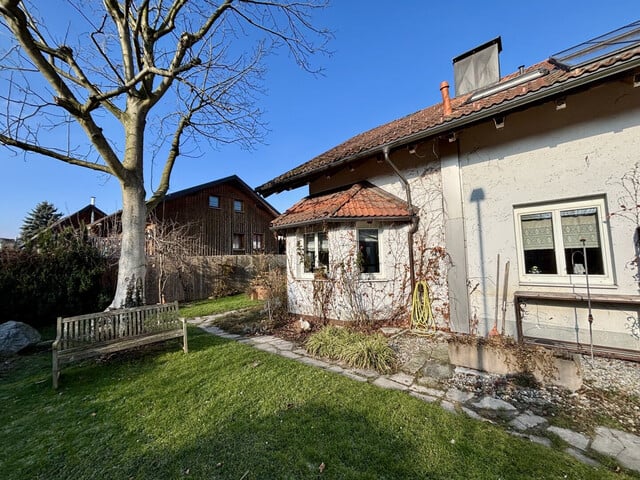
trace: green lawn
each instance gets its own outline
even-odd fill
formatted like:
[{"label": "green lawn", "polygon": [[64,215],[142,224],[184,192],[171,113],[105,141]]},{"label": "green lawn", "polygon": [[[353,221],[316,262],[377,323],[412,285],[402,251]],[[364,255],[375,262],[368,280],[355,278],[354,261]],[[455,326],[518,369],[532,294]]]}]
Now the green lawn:
[{"label": "green lawn", "polygon": [[238,310],[261,305],[262,301],[251,300],[247,294],[239,294],[215,299],[205,300],[184,304],[180,306],[180,316],[190,318],[217,314],[233,310]]},{"label": "green lawn", "polygon": [[64,369],[60,391],[51,390],[49,353],[43,352],[15,359],[0,371],[0,467],[1,479],[283,479],[327,478],[380,479],[452,479],[581,479],[628,478],[621,474],[591,469],[563,453],[512,437],[490,424],[473,421],[463,415],[453,415],[401,392],[385,390],[242,345],[190,329],[190,353],[181,353],[178,340],[129,353],[117,355],[106,361],[91,361]]}]

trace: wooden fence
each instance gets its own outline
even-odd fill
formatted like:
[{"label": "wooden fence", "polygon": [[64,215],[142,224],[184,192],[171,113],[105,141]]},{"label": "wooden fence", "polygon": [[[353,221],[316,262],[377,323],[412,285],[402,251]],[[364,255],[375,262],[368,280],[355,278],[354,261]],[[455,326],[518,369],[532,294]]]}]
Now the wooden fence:
[{"label": "wooden fence", "polygon": [[[146,286],[146,298],[147,304],[161,303],[176,301],[192,301],[242,292],[247,290],[252,279],[260,272],[275,268],[284,268],[286,260],[284,255],[229,255],[225,256],[211,256],[189,257],[181,268],[164,268],[160,258],[148,256]],[[158,281],[162,281],[164,284],[160,289]]]}]

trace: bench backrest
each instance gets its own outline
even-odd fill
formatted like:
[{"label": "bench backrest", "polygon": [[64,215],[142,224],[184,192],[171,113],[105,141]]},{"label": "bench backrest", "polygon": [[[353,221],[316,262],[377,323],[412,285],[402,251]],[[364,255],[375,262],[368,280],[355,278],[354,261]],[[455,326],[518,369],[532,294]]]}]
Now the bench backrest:
[{"label": "bench backrest", "polygon": [[183,328],[178,312],[178,303],[174,302],[166,305],[155,305],[107,311],[64,318],[59,317],[57,324],[57,338],[54,346],[59,350],[65,350],[86,345],[116,341],[121,338],[137,336]]}]

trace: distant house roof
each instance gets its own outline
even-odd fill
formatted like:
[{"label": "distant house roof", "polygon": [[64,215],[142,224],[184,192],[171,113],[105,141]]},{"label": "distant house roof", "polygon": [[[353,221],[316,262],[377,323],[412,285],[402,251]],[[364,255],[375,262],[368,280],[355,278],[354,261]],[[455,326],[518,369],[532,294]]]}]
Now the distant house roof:
[{"label": "distant house roof", "polygon": [[407,221],[413,218],[406,202],[391,194],[367,182],[361,182],[353,185],[345,189],[317,196],[305,197],[272,222],[272,228],[276,230],[326,222],[343,222],[352,220]]},{"label": "distant house roof", "polygon": [[358,135],[293,169],[256,188],[257,193],[265,195],[303,186],[320,173],[339,168],[345,164],[380,152],[385,148],[391,149],[424,139],[450,133],[477,122],[531,105],[556,96],[566,95],[570,91],[595,83],[640,66],[640,46],[636,42],[629,49],[614,52],[608,56],[598,58],[577,68],[570,68],[550,59],[502,78],[498,83],[451,99],[451,113],[446,115],[441,102]]},{"label": "distant house roof", "polygon": [[105,217],[108,215],[93,204],[89,204],[76,212],[61,218],[51,225],[49,228],[53,230],[61,230],[70,226],[74,228],[78,228],[82,225],[88,225]]},{"label": "distant house roof", "polygon": [[17,243],[15,239],[1,238],[0,239],[0,250],[5,249],[11,249],[16,247]]},{"label": "distant house roof", "polygon": [[223,178],[175,192],[166,195],[162,201],[171,200],[196,193],[204,189],[210,188],[218,185],[227,184],[236,184],[240,189],[244,190],[255,199],[255,201],[261,205],[275,216],[279,215],[279,212],[254,190],[239,177],[236,174]]}]

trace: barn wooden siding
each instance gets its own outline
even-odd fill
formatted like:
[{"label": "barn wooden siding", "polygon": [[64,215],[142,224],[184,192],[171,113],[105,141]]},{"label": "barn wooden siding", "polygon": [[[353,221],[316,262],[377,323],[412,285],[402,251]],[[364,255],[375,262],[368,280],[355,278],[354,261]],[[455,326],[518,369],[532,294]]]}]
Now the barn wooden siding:
[{"label": "barn wooden siding", "polygon": [[[277,237],[269,229],[270,223],[276,216],[244,189],[232,183],[223,183],[198,190],[192,193],[170,196],[158,205],[154,212],[158,220],[171,220],[190,226],[189,236],[193,239],[190,243],[189,249],[193,255],[208,256],[212,255],[278,253]],[[234,234],[244,234],[244,249],[234,251],[232,243]],[[261,234],[264,248],[258,251],[253,250],[253,234]],[[209,196],[219,196],[219,208],[209,207]],[[242,212],[234,212],[234,200],[242,200],[244,208]]]}]

